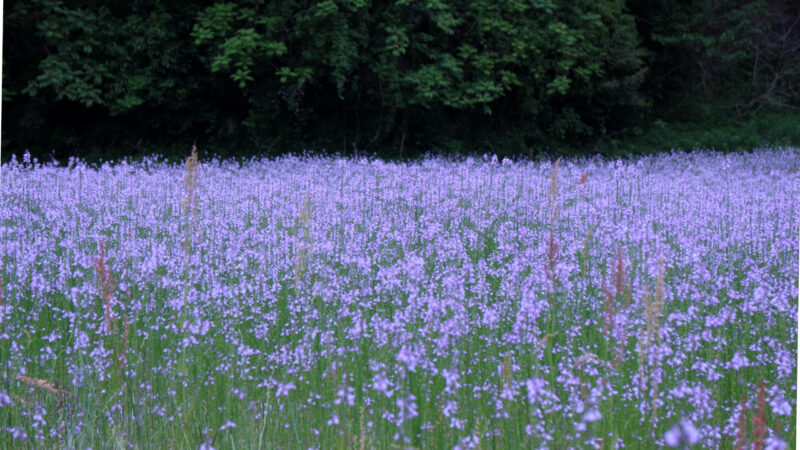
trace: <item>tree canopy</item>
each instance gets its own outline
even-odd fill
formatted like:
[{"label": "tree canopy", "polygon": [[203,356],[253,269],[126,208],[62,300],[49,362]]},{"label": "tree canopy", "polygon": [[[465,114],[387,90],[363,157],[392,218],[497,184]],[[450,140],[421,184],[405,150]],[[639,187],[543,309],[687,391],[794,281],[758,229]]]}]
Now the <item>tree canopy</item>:
[{"label": "tree canopy", "polygon": [[185,150],[193,139],[220,155],[272,154],[307,149],[334,152],[368,151],[399,157],[423,151],[492,151],[502,155],[525,154],[549,148],[596,149],[623,136],[637,136],[656,125],[691,120],[708,122],[744,121],[764,111],[794,111],[800,102],[800,6],[788,0],[511,0],[502,2],[442,0],[373,2],[368,0],[202,1],[137,0],[128,2],[35,0],[9,3],[5,15],[2,145],[7,149],[105,158]]}]

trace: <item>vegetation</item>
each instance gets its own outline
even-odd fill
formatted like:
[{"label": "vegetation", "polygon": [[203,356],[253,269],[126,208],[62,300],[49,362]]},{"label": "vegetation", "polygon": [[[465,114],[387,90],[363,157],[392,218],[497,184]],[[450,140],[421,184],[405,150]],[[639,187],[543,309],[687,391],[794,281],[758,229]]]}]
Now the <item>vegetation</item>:
[{"label": "vegetation", "polygon": [[188,1],[140,0],[131,2],[34,0],[11,3],[5,15],[2,143],[7,155],[28,149],[38,157],[79,155],[91,160],[158,153],[176,156],[195,138],[203,148],[222,156],[270,154],[309,149],[327,153],[376,152],[388,157],[408,157],[423,152],[490,152],[503,156],[549,152],[576,153],[658,151],[676,147],[750,148],[760,144],[800,144],[800,32],[798,3],[787,0],[530,0],[457,2],[450,0],[371,2],[367,0],[283,1]]},{"label": "vegetation", "polygon": [[797,269],[800,183],[798,148],[737,154],[698,152],[642,157],[632,161],[564,158],[558,162],[430,158],[407,164],[374,159],[278,157],[240,164],[221,160],[198,163],[196,152],[183,165],[159,163],[150,158],[93,168],[73,159],[67,168],[35,163],[29,158],[4,165],[0,225],[0,448],[353,449],[686,448],[791,449],[797,432]]}]

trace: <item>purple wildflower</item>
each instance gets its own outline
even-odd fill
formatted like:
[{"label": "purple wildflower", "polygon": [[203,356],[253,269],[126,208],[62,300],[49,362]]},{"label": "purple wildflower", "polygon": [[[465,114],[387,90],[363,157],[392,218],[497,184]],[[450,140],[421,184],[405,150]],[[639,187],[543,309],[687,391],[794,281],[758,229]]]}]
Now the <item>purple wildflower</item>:
[{"label": "purple wildflower", "polygon": [[276,397],[280,397],[288,395],[288,393],[296,388],[295,384],[293,382],[289,382],[284,384],[279,382],[276,393]]},{"label": "purple wildflower", "polygon": [[237,425],[233,422],[227,419],[224,425],[220,426],[219,431],[223,431],[230,428],[235,428]]},{"label": "purple wildflower", "polygon": [[681,419],[681,421],[673,426],[664,436],[664,440],[667,445],[671,447],[677,447],[687,445],[694,445],[700,441],[701,435],[695,426],[688,419]]}]

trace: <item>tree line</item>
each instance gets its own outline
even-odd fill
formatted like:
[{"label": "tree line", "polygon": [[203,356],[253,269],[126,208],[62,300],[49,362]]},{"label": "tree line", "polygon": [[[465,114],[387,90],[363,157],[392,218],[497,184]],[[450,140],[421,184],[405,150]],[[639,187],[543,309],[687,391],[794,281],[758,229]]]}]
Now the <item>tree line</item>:
[{"label": "tree line", "polygon": [[[800,4],[792,0],[409,0],[378,1],[360,0],[205,1],[171,0],[96,1],[31,0],[7,2],[4,18],[2,144],[7,154],[30,148],[33,154],[108,159],[153,153],[183,155],[193,140],[222,157],[310,150],[331,153],[376,153],[390,157],[405,157],[425,152],[487,151],[501,155],[534,155],[543,151],[590,152],[624,149],[629,141],[656,151],[679,145],[705,145],[733,133],[743,143],[800,144]],[[702,136],[696,143],[680,141],[686,135]]]}]

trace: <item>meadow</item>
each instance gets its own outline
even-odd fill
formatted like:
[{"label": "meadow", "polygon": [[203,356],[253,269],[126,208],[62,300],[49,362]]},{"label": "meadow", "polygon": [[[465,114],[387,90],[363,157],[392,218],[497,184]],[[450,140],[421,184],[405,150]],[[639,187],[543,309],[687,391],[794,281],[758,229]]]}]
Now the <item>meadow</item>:
[{"label": "meadow", "polygon": [[243,162],[190,158],[180,166],[152,158],[93,167],[74,159],[64,166],[16,158],[1,167],[0,225],[0,448],[422,448],[495,449],[518,448],[788,448],[794,445],[797,428],[798,230],[800,223],[800,150],[789,148],[730,154],[702,151],[611,161],[587,158],[552,161],[510,161],[489,157],[452,160],[433,157],[408,163],[292,156]]}]

